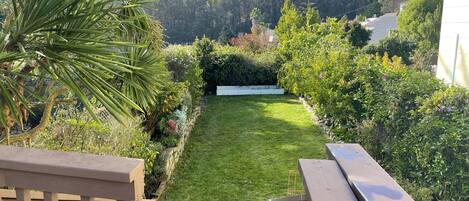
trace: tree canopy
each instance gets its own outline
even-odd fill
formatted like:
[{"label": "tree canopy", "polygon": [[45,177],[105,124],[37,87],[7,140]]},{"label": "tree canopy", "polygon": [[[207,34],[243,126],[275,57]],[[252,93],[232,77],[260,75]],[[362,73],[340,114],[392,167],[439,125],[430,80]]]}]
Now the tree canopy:
[{"label": "tree canopy", "polygon": [[400,14],[398,20],[398,29],[400,33],[404,36],[416,41],[423,42],[429,42],[432,48],[438,47],[440,37],[440,33],[442,12],[443,0],[409,0],[406,5],[404,9]]},{"label": "tree canopy", "polygon": [[[248,33],[251,28],[251,14],[254,9],[256,15],[262,14],[263,23],[273,29],[277,24],[281,15],[281,10],[286,0],[159,0],[149,11],[155,18],[161,21],[166,30],[165,34],[169,43],[192,43],[196,37],[206,36],[212,39],[225,38],[227,33],[234,35],[241,33]],[[351,20],[360,14],[373,15],[380,11],[374,7],[379,4],[378,0],[288,0],[297,7],[300,13],[306,13],[309,6],[313,6],[318,9],[321,14],[320,18],[348,16]]]}]

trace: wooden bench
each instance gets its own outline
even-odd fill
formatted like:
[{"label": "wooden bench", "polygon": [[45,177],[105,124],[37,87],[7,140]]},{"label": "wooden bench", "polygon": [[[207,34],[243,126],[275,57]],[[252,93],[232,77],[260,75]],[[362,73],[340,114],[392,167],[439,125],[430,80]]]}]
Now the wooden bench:
[{"label": "wooden bench", "polygon": [[311,160],[299,159],[299,168],[302,175],[306,195],[309,201],[352,201],[356,200],[363,201],[414,201],[394,180],[359,144],[326,144],[326,150],[331,160]]},{"label": "wooden bench", "polygon": [[[16,200],[21,201],[29,201],[37,196],[37,193],[31,191],[31,189],[44,192],[42,198],[46,201],[55,201],[59,200],[59,196],[65,198],[70,198],[70,196],[60,194],[69,194],[73,195],[81,201],[94,200],[98,198],[127,201],[142,201],[144,194],[144,164],[143,160],[108,156],[101,156],[84,154],[57,152],[24,148],[5,146],[0,146],[0,187],[15,187]],[[4,195],[7,191],[1,190],[0,198],[11,198],[11,195]]]}]

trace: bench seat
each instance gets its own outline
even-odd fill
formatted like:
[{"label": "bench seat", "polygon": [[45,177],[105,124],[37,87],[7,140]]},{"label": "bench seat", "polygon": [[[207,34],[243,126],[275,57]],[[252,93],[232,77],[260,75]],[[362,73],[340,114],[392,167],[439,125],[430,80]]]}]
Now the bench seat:
[{"label": "bench seat", "polygon": [[331,160],[319,160],[299,159],[299,165],[300,171],[302,175],[305,191],[308,200],[315,201],[358,201],[351,189],[347,181],[343,175],[339,167],[335,161]]},{"label": "bench seat", "polygon": [[362,201],[413,201],[410,195],[406,193],[386,171],[367,153],[363,147],[357,144],[327,144],[326,149],[330,159],[335,160],[342,171],[349,184],[359,200]]}]

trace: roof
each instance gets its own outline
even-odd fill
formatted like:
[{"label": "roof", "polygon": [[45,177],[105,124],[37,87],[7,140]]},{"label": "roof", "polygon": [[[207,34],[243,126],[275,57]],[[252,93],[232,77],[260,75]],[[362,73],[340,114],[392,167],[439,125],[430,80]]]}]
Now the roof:
[{"label": "roof", "polygon": [[371,38],[370,43],[376,43],[388,36],[390,31],[398,29],[397,28],[397,21],[398,17],[397,13],[388,13],[384,15],[377,18],[370,18],[366,20],[362,24],[363,26],[369,30],[373,31]]}]

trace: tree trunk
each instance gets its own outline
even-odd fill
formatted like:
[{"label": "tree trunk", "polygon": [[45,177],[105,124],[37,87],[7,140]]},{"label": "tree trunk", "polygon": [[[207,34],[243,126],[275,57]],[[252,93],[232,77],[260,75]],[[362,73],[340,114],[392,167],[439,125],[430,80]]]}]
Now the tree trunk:
[{"label": "tree trunk", "polygon": [[0,142],[1,143],[7,143],[8,145],[12,143],[20,141],[24,141],[30,139],[39,133],[45,130],[47,127],[51,119],[52,114],[52,110],[56,102],[56,98],[67,90],[65,87],[62,87],[57,90],[53,93],[49,95],[48,101],[45,105],[44,108],[43,115],[39,124],[35,127],[25,132],[18,135],[12,136],[10,134],[8,128],[7,129],[8,132],[6,136],[8,138],[1,141]]}]

